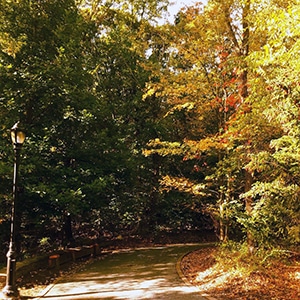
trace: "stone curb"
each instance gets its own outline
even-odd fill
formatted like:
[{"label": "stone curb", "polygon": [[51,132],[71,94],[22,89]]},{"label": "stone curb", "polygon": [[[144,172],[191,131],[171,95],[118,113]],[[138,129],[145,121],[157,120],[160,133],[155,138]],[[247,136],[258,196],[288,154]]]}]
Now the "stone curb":
[{"label": "stone curb", "polygon": [[[176,269],[177,273],[180,278],[184,283],[187,286],[193,287],[195,290],[195,291],[200,293],[200,290],[189,281],[183,273],[181,269],[181,262],[183,258],[194,251],[196,250],[194,250],[192,251],[187,253],[181,256],[178,260],[176,264]],[[220,300],[217,298],[215,298],[207,294],[201,294],[201,296],[206,298],[208,300]],[[205,247],[214,246],[217,244],[215,243],[208,243],[203,245]],[[204,247],[201,246],[199,249]]]},{"label": "stone curb", "polygon": [[[61,274],[50,284],[37,295],[33,300],[37,300],[41,299],[62,279],[65,275],[66,274]],[[82,266],[83,265],[79,263],[78,266],[74,267],[72,270],[72,272],[77,272]],[[90,258],[89,261],[90,262],[94,261],[95,258]]]}]

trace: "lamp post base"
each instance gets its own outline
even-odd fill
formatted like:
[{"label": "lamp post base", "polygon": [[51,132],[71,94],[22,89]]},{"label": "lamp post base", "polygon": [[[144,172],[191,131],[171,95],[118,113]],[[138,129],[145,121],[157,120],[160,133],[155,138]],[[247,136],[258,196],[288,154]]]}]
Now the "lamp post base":
[{"label": "lamp post base", "polygon": [[7,266],[6,283],[5,287],[2,290],[2,294],[7,296],[8,297],[3,299],[18,297],[19,293],[16,284],[16,261],[15,244],[13,240],[12,239],[9,246],[9,250],[7,254]]},{"label": "lamp post base", "polygon": [[18,290],[14,288],[11,286],[5,286],[2,290],[0,294],[0,299],[18,299],[19,295],[19,294]]}]

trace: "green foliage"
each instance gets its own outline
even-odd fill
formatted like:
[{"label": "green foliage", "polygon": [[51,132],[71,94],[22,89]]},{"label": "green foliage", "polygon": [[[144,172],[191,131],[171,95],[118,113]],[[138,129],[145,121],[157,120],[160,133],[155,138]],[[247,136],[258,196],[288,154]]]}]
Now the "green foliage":
[{"label": "green foliage", "polygon": [[244,239],[247,231],[254,236],[259,247],[270,247],[277,243],[288,245],[299,243],[299,115],[299,5],[276,0],[266,2],[256,1],[228,1],[210,0],[206,6],[199,4],[181,9],[174,24],[156,25],[155,20],[166,10],[167,0],[129,1],[6,1],[0,0],[0,114],[2,122],[0,132],[1,225],[6,226],[9,217],[13,153],[8,130],[19,119],[26,129],[27,138],[22,151],[20,174],[23,189],[19,210],[20,230],[25,232],[35,229],[41,230],[40,241],[44,237],[63,236],[64,216],[69,214],[76,225],[94,221],[98,231],[140,232],[146,228],[150,232],[160,227],[182,228],[200,214],[205,213],[213,220],[215,228],[225,241],[226,236]]},{"label": "green foliage", "polygon": [[216,259],[218,264],[223,267],[226,266],[226,269],[230,269],[236,271],[241,272],[249,276],[254,272],[261,270],[265,267],[267,267],[275,261],[288,261],[288,258],[292,256],[291,251],[286,250],[277,246],[275,246],[271,249],[262,248],[257,251],[255,256],[249,256],[248,251],[248,247],[246,243],[235,242],[231,241],[227,241],[226,243],[221,244],[216,255]]},{"label": "green foliage", "polygon": [[299,218],[300,208],[298,199],[299,195],[299,186],[294,184],[286,185],[282,180],[275,180],[267,183],[258,182],[254,184],[251,190],[243,195],[243,197],[248,197],[250,196],[256,199],[251,216],[244,216],[244,219],[239,217],[239,221],[244,225],[246,229],[251,231],[260,247],[264,247],[294,243],[299,243],[299,232],[297,232],[297,228],[299,228]]},{"label": "green foliage", "polygon": [[[158,180],[153,174],[157,168],[155,161],[150,162],[142,156],[142,149],[148,140],[154,138],[160,125],[160,100],[152,97],[142,98],[146,83],[150,75],[147,58],[147,52],[151,43],[154,21],[166,8],[167,1],[91,1],[1,1],[0,50],[0,65],[1,117],[3,121],[1,129],[1,180],[9,187],[11,183],[10,149],[8,134],[10,126],[19,118],[26,129],[27,138],[22,150],[20,177],[24,192],[18,211],[21,231],[26,238],[26,246],[30,247],[39,243],[29,233],[34,229],[36,237],[47,235],[53,241],[64,236],[64,215],[69,214],[77,227],[86,222],[95,222],[99,235],[102,230],[137,230],[141,219],[152,218],[149,208],[157,197],[152,191]],[[2,185],[1,219],[8,219],[10,192]]]}]

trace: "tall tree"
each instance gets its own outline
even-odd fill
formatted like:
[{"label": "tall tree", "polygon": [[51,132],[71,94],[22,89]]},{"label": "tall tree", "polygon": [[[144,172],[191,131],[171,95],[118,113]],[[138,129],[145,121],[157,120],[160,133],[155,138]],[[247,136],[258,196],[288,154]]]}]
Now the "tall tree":
[{"label": "tall tree", "polygon": [[[199,183],[192,180],[191,174],[186,173],[188,178],[178,177],[176,181],[169,176],[165,177],[164,184],[189,192],[215,199],[213,206],[206,204],[206,210],[220,221],[218,225],[221,240],[226,240],[226,235],[228,231],[228,224],[236,219],[241,200],[240,196],[251,189],[253,182],[258,179],[248,166],[252,154],[269,149],[269,144],[272,139],[278,137],[281,132],[277,122],[266,118],[262,109],[266,104],[261,88],[266,86],[257,75],[249,61],[250,55],[264,45],[264,35],[253,25],[255,21],[253,17],[262,8],[258,3],[251,1],[209,1],[206,7],[192,7],[181,11],[178,15],[175,26],[168,28],[168,32],[175,30],[169,46],[169,60],[163,60],[164,71],[159,82],[153,82],[149,91],[164,96],[171,108],[167,114],[179,120],[174,111],[187,112],[193,110],[194,116],[193,130],[187,130],[181,137],[177,137],[177,144],[173,141],[169,143],[158,139],[153,141],[149,145],[155,148],[145,153],[159,153],[163,155],[180,155],[186,160],[193,160],[197,168],[203,175]],[[251,219],[254,201],[247,192],[248,197],[244,197],[247,219]],[[254,246],[253,232],[247,225],[247,231],[249,252],[253,254]],[[179,122],[186,129],[186,123]],[[190,136],[197,129],[197,135]],[[219,212],[215,210],[219,205]]]},{"label": "tall tree", "polygon": [[250,195],[257,200],[254,206],[254,213],[249,226],[261,245],[271,245],[283,243],[296,243],[299,239],[299,207],[297,203],[299,195],[298,177],[299,171],[297,167],[298,161],[298,150],[297,152],[299,126],[298,121],[299,112],[298,101],[299,91],[297,83],[299,78],[297,69],[299,64],[295,59],[299,48],[297,40],[299,33],[296,25],[297,19],[293,17],[299,14],[299,6],[296,2],[286,3],[279,1],[272,1],[267,5],[259,8],[253,23],[258,32],[265,39],[262,47],[250,55],[249,61],[264,87],[264,104],[261,108],[266,118],[276,123],[281,135],[270,142],[269,148],[252,156],[249,165],[249,170],[256,172],[259,179],[245,196]]},{"label": "tall tree", "polygon": [[[27,1],[4,1],[1,13],[1,45],[0,69],[1,82],[0,87],[2,96],[1,100],[3,123],[2,132],[6,132],[16,119],[20,120],[27,132],[27,140],[24,146],[24,159],[22,164],[27,176],[22,181],[25,187],[26,201],[22,202],[23,218],[27,224],[31,220],[42,218],[46,220],[51,220],[52,214],[57,215],[56,208],[61,215],[64,210],[69,210],[74,201],[80,197],[77,191],[80,185],[74,183],[74,175],[79,175],[80,168],[74,169],[75,161],[84,155],[85,149],[80,146],[87,132],[92,126],[91,122],[92,118],[91,109],[95,103],[94,98],[89,91],[92,83],[92,78],[85,67],[85,60],[83,55],[90,31],[90,27],[80,15],[75,2],[70,0],[60,1]],[[71,198],[61,197],[68,189]]]},{"label": "tall tree", "polygon": [[[156,162],[150,163],[141,155],[141,150],[146,141],[156,136],[157,123],[160,118],[160,105],[159,100],[152,97],[143,98],[143,91],[150,75],[148,56],[147,52],[151,50],[151,41],[155,33],[153,20],[164,10],[166,1],[153,1],[143,2],[136,1],[132,2],[104,3],[95,1],[84,11],[87,18],[95,19],[98,26],[98,30],[94,43],[91,63],[94,80],[94,93],[98,100],[98,106],[102,112],[98,117],[99,126],[107,128],[103,138],[103,153],[108,159],[109,164],[105,168],[106,174],[112,175],[115,181],[115,187],[111,195],[107,195],[108,201],[107,214],[117,213],[119,221],[125,226],[131,226],[141,219],[150,221],[149,208],[156,200],[150,199],[147,195],[156,198],[157,194],[151,192],[153,179],[148,178],[154,175],[152,169],[156,169]],[[128,199],[124,201],[124,193]],[[107,221],[111,222],[112,217]]]}]

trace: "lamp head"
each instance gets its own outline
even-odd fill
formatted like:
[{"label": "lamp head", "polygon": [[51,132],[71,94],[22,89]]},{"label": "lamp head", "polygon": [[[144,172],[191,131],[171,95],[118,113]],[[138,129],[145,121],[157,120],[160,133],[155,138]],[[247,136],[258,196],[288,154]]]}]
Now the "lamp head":
[{"label": "lamp head", "polygon": [[11,136],[12,142],[15,148],[16,147],[21,147],[24,142],[26,137],[24,132],[19,128],[19,122],[17,122],[11,129]]}]

